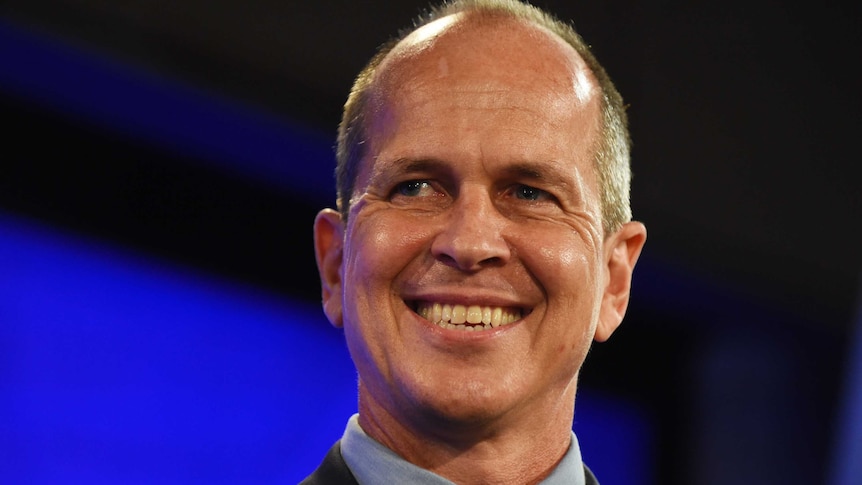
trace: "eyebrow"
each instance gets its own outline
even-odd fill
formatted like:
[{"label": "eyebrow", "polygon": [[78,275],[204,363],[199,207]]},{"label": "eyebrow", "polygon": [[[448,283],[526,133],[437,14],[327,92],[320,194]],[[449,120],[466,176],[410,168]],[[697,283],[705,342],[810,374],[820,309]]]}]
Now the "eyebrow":
[{"label": "eyebrow", "polygon": [[[561,168],[562,164],[552,160],[545,163],[524,161],[511,163],[502,168],[500,173],[504,176],[511,179],[539,182],[543,185],[557,187],[563,192],[574,196],[579,200],[583,197],[580,179],[577,173],[571,175],[564,172]],[[398,158],[383,165],[377,175],[396,173],[400,174],[451,173],[453,169],[450,164],[436,158]]]},{"label": "eyebrow", "polygon": [[[509,177],[540,181],[568,188],[572,186],[572,182],[558,167],[558,163],[543,164],[528,162],[519,162],[503,167],[502,173]],[[438,159],[430,158],[413,159],[409,158],[399,158],[385,164],[386,169],[394,169],[403,173],[413,173],[433,171],[451,171],[450,165]]]},{"label": "eyebrow", "polygon": [[443,161],[431,158],[414,159],[406,158],[400,158],[386,164],[387,169],[393,169],[405,174],[445,170],[447,171],[452,170]]},{"label": "eyebrow", "polygon": [[387,181],[394,178],[419,174],[423,176],[430,174],[450,173],[453,169],[441,160],[430,158],[421,158],[417,159],[407,158],[399,158],[376,164],[374,171],[371,175],[371,179],[379,182],[388,183]]},{"label": "eyebrow", "polygon": [[573,180],[559,169],[559,164],[555,162],[543,163],[519,162],[505,167],[503,171],[508,177],[539,181],[550,185],[557,186],[568,191],[575,189],[577,180]]}]

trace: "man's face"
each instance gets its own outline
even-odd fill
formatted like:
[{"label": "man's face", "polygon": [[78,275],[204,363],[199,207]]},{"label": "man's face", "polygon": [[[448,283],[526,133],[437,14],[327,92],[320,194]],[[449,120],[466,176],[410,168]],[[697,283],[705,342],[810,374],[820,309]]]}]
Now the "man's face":
[{"label": "man's face", "polygon": [[614,275],[607,269],[615,251],[604,238],[592,148],[600,134],[599,91],[587,67],[572,49],[539,28],[514,22],[458,29],[458,24],[413,35],[386,58],[376,89],[381,108],[374,117],[366,160],[360,168],[348,221],[342,228],[334,212],[328,213],[331,235],[316,234],[332,250],[317,250],[324,282],[324,305],[331,322],[342,326],[360,377],[360,411],[419,427],[433,422],[496,423],[527,417],[543,421],[552,412],[571,413],[578,372],[593,338],[606,339],[620,321],[604,322],[603,302]]}]

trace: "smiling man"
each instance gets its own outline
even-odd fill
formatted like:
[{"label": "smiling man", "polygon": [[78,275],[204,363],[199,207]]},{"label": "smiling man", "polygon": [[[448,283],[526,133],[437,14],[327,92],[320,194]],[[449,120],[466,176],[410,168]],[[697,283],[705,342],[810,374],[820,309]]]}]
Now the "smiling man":
[{"label": "smiling man", "polygon": [[572,28],[533,7],[513,1],[456,1],[434,9],[416,28],[384,46],[357,79],[346,105],[338,140],[338,210],[322,210],[315,221],[315,250],[322,283],[323,308],[332,325],[343,327],[350,353],[358,371],[359,413],[350,419],[344,435],[305,483],[596,484],[584,463],[572,428],[578,372],[593,341],[606,341],[622,321],[628,303],[632,271],[647,236],[643,224],[629,220],[629,143],[623,102],[604,71]]}]

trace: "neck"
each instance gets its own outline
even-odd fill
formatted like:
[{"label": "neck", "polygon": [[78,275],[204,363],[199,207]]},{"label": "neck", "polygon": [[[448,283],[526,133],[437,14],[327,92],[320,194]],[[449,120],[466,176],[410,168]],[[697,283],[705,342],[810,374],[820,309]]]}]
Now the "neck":
[{"label": "neck", "polygon": [[370,398],[363,390],[360,381],[359,406],[359,424],[367,434],[409,462],[459,484],[536,484],[549,475],[558,464],[570,446],[574,404],[574,386],[552,405],[539,410],[531,407],[531,412],[516,412],[486,420],[467,422],[450,420],[431,413],[414,415],[409,418],[391,413]]}]

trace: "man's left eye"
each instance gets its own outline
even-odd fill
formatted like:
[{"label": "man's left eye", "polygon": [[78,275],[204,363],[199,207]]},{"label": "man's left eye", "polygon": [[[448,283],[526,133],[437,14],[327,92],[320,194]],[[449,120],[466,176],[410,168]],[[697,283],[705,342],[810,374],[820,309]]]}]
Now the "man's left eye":
[{"label": "man's left eye", "polygon": [[429,182],[422,180],[412,180],[410,181],[402,182],[396,186],[395,191],[397,194],[409,197],[417,197],[430,190],[433,190]]},{"label": "man's left eye", "polygon": [[549,200],[552,196],[546,191],[525,185],[519,185],[514,190],[515,196],[519,199],[534,201]]}]

